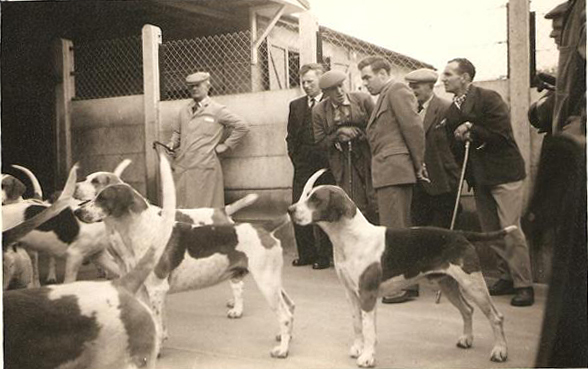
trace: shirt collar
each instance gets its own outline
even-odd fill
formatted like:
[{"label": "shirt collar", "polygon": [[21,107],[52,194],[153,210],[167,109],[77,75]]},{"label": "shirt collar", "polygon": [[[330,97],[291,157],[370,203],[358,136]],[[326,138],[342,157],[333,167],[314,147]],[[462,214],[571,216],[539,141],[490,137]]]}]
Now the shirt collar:
[{"label": "shirt collar", "polygon": [[423,108],[423,110],[426,110],[428,107],[434,95],[435,94],[431,94],[431,95],[427,101],[426,101],[422,104]]}]

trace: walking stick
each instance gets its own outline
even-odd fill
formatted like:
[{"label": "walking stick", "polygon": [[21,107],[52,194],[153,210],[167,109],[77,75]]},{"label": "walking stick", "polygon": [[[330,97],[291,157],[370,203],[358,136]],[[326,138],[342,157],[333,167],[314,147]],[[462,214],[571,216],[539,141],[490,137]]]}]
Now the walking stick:
[{"label": "walking stick", "polygon": [[355,201],[354,196],[353,180],[352,161],[352,144],[351,140],[347,142],[348,144],[348,154],[347,163],[349,178],[349,194],[352,200]]},{"label": "walking stick", "polygon": [[[458,210],[462,191],[463,183],[464,182],[466,169],[469,156],[470,144],[471,143],[468,139],[465,143],[465,149],[464,160],[462,166],[460,177],[458,185],[458,190],[454,206],[452,218],[450,226],[450,230],[453,230],[455,225]],[[441,291],[439,290],[436,295],[436,305],[440,302],[441,295]]]}]

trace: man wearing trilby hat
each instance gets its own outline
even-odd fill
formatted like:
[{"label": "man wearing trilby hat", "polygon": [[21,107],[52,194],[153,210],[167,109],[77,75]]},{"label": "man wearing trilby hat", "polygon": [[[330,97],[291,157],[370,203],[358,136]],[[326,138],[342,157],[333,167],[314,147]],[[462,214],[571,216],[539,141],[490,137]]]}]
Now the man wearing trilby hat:
[{"label": "man wearing trilby hat", "polygon": [[[172,136],[168,145],[170,149],[177,151],[173,163],[178,208],[221,207],[225,206],[223,175],[218,155],[222,155],[235,148],[238,144],[249,131],[248,125],[243,119],[232,113],[224,106],[211,100],[208,95],[211,86],[209,73],[203,72],[197,72],[186,77],[186,82],[189,87],[192,99],[189,103],[180,110],[178,119],[174,122]],[[231,129],[229,136],[222,142],[225,127]]]}]

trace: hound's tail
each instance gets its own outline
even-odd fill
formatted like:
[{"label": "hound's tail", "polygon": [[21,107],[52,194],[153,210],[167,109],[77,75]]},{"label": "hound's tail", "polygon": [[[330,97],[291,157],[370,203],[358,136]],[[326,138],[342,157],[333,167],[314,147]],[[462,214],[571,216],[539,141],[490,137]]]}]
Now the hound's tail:
[{"label": "hound's tail", "polygon": [[166,157],[160,153],[160,165],[161,179],[163,191],[163,204],[161,228],[156,237],[147,241],[152,243],[149,248],[136,265],[129,273],[119,279],[115,283],[133,293],[137,292],[153,269],[159,260],[172,233],[173,225],[175,221],[176,201],[175,188],[170,165]]},{"label": "hound's tail", "polygon": [[259,197],[259,195],[255,194],[249,194],[244,197],[230,204],[225,206],[225,208],[226,214],[230,216],[238,211],[251,205],[255,202],[256,202]]},{"label": "hound's tail", "polygon": [[490,232],[477,232],[461,231],[457,231],[466,237],[470,241],[474,242],[481,241],[486,241],[493,240],[505,237],[508,234],[514,231],[519,228],[513,225],[512,226],[508,226],[502,230]]},{"label": "hound's tail", "polygon": [[125,169],[132,163],[132,160],[128,159],[124,159],[124,160],[120,162],[114,170],[113,172],[116,176],[120,178]]},{"label": "hound's tail", "polygon": [[43,192],[40,184],[37,178],[32,171],[22,166],[17,165],[13,165],[11,166],[25,173],[31,182],[33,187],[34,195],[33,193],[33,198],[39,200],[43,200]]}]

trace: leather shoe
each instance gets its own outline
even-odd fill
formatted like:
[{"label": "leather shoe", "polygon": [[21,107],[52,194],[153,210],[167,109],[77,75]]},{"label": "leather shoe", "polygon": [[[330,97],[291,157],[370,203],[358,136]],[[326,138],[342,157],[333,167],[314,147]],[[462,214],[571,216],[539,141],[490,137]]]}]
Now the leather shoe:
[{"label": "leather shoe", "polygon": [[417,290],[405,290],[398,294],[390,296],[384,296],[382,299],[382,303],[387,304],[391,304],[402,303],[410,301],[419,296],[419,291]]},{"label": "leather shoe", "polygon": [[300,266],[304,266],[313,264],[313,262],[309,260],[306,260],[298,258],[293,260],[292,265],[296,267]]},{"label": "leather shoe", "polygon": [[318,270],[325,269],[330,267],[330,263],[328,262],[317,262],[312,265],[312,269]]},{"label": "leather shoe", "polygon": [[499,279],[494,285],[489,288],[489,292],[491,296],[497,296],[513,294],[515,293],[515,290],[512,281],[505,280],[503,279]]},{"label": "leather shoe", "polygon": [[533,287],[527,287],[523,288],[517,288],[515,296],[511,300],[511,305],[513,306],[522,307],[529,306],[533,305],[534,301],[534,291]]}]

